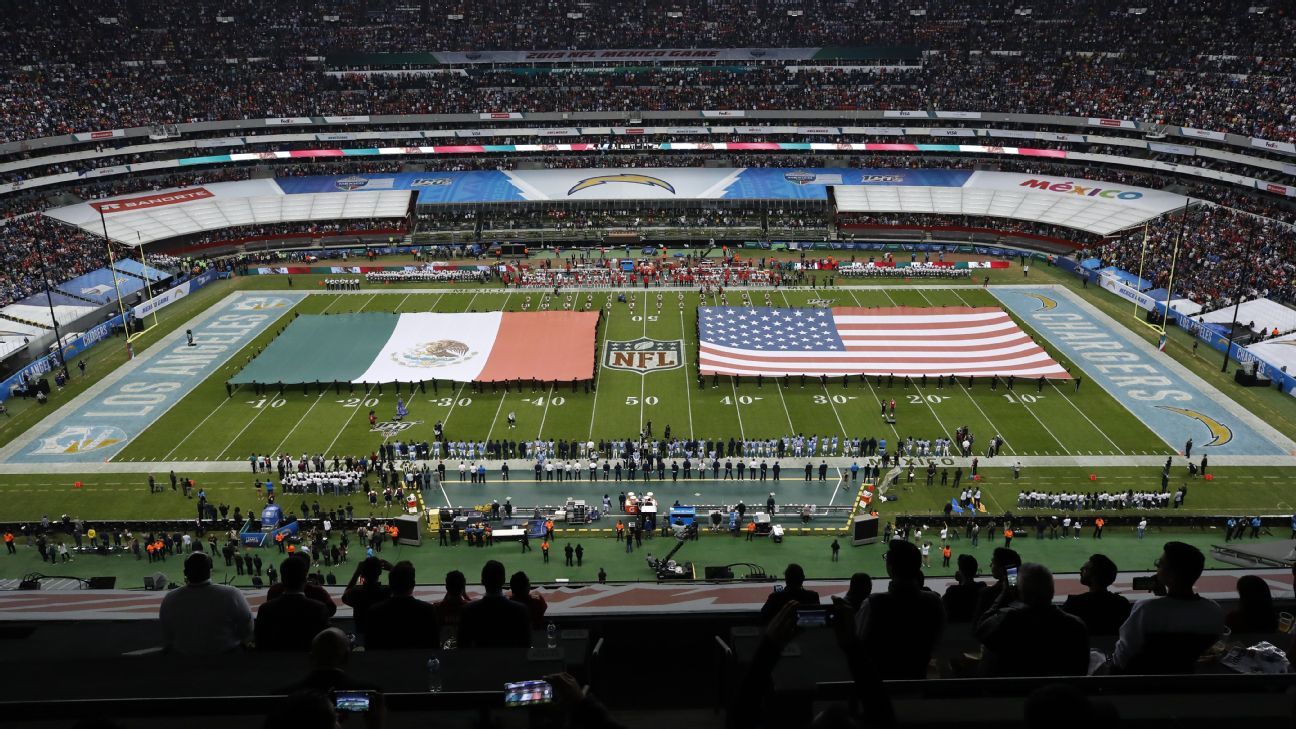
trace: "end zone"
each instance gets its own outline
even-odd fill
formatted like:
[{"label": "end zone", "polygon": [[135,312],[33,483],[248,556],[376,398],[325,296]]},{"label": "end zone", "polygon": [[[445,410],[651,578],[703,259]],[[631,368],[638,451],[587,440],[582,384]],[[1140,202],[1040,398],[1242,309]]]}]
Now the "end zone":
[{"label": "end zone", "polygon": [[[282,315],[306,297],[304,293],[285,292],[261,293],[236,292],[163,338],[157,345],[144,352],[0,451],[0,462],[15,464],[90,463],[109,460]],[[194,345],[187,344],[185,330],[193,331]]]}]

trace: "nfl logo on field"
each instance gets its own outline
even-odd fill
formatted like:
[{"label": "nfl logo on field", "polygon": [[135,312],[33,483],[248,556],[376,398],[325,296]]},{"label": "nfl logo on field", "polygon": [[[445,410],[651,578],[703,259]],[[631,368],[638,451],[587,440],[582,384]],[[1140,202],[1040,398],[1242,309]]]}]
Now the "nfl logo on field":
[{"label": "nfl logo on field", "polygon": [[682,366],[682,342],[678,340],[657,340],[646,337],[628,341],[609,341],[605,349],[604,366],[609,368],[644,373],[674,369]]}]

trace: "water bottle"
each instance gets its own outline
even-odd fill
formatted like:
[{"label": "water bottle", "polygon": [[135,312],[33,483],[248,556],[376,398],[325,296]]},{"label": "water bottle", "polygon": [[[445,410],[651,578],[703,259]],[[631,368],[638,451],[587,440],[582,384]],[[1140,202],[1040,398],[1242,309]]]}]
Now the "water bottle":
[{"label": "water bottle", "polygon": [[442,692],[442,684],[441,663],[438,658],[434,657],[427,660],[427,676],[428,692]]},{"label": "water bottle", "polygon": [[552,621],[548,623],[546,630],[547,642],[547,646],[550,650],[556,648],[558,644],[558,632],[555,624]]}]

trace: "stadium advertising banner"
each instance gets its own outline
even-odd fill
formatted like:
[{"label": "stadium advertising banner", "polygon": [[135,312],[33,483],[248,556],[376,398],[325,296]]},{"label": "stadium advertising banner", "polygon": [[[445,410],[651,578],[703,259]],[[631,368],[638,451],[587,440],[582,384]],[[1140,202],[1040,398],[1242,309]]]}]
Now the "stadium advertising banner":
[{"label": "stadium advertising banner", "polygon": [[117,128],[116,130],[109,130],[75,133],[71,136],[78,142],[96,141],[124,137],[125,131]]},{"label": "stadium advertising banner", "polygon": [[1135,187],[1123,184],[1052,176],[994,172],[974,172],[966,187],[997,190],[1035,191],[1044,192],[1060,197],[1096,199],[1161,214],[1182,206],[1186,200],[1184,196],[1157,190]]},{"label": "stadium advertising banner", "polygon": [[179,300],[216,280],[216,272],[209,271],[180,284],[155,297],[133,308],[130,313],[136,318],[143,318]]}]

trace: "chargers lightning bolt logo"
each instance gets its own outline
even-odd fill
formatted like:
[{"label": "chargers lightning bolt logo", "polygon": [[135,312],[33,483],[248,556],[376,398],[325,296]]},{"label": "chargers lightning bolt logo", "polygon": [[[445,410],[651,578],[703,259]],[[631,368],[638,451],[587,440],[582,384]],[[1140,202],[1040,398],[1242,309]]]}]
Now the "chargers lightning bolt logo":
[{"label": "chargers lightning bolt logo", "polygon": [[1058,305],[1055,299],[1039,294],[1033,294],[1023,293],[1022,295],[1026,297],[1038,300],[1042,306],[1036,311],[1043,310],[1048,310],[1055,309]]},{"label": "chargers lightning bolt logo", "polygon": [[1198,421],[1207,426],[1212,436],[1212,440],[1204,445],[1207,447],[1221,446],[1231,441],[1233,434],[1231,429],[1226,425],[1198,411],[1184,408],[1169,406],[1157,406],[1158,408],[1179,414]]},{"label": "chargers lightning bolt logo", "polygon": [[570,196],[577,192],[597,186],[609,183],[624,183],[644,185],[662,188],[675,195],[676,190],[670,183],[660,178],[639,174],[612,174],[586,178],[581,180],[571,187],[567,194]]}]

